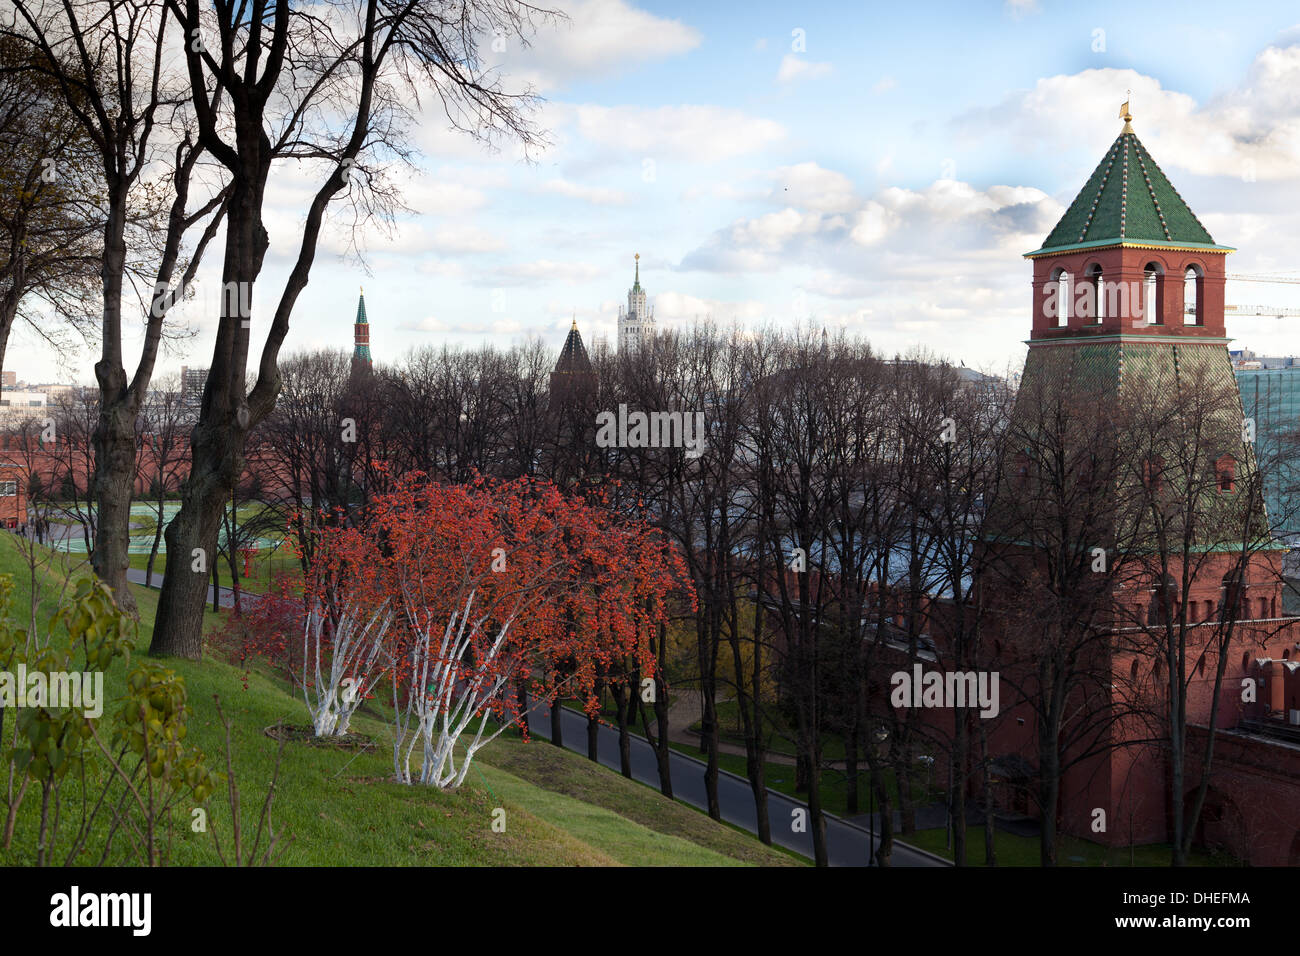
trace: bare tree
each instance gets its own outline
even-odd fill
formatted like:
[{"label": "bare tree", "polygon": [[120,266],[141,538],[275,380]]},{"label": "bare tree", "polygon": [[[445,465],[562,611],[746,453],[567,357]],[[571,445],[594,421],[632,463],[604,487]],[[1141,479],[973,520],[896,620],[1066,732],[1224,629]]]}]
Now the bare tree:
[{"label": "bare tree", "polygon": [[[299,10],[287,0],[265,0],[203,12],[199,0],[166,0],[187,39],[185,55],[200,144],[227,169],[231,182],[222,272],[223,287],[247,290],[249,302],[269,244],[263,221],[263,201],[272,164],[279,160],[310,162],[327,171],[308,208],[297,255],[270,322],[251,394],[244,391],[253,318],[223,303],[199,420],[192,437],[193,464],[183,490],[181,510],[168,528],[168,552],[215,551],[222,506],[242,469],[247,433],[271,413],[282,384],[277,362],[296,300],[307,284],[327,206],[356,180],[357,210],[391,208],[398,201],[364,160],[381,155],[404,158],[401,130],[410,96],[422,80],[435,90],[453,123],[487,141],[503,133],[529,146],[539,139],[525,114],[532,95],[510,93],[480,58],[479,43],[494,34],[523,35],[538,10],[513,0],[484,0],[461,4],[448,19],[444,6],[421,0],[376,0]],[[197,614],[204,583],[195,575],[170,574],[164,582],[152,646],[156,652],[199,658],[202,652],[201,623]]]},{"label": "bare tree", "polygon": [[143,431],[142,454],[145,458],[144,467],[148,482],[147,493],[155,508],[154,533],[146,568],[145,587],[152,586],[154,567],[167,519],[166,506],[169,496],[177,493],[188,461],[184,444],[184,430],[189,420],[189,409],[182,393],[179,376],[171,375],[157,381],[141,411],[141,420]]},{"label": "bare tree", "polygon": [[99,264],[98,239],[103,229],[102,192],[97,174],[98,158],[82,127],[65,105],[59,85],[40,73],[28,46],[0,32],[0,160],[0,246],[6,253],[0,266],[0,366],[15,322],[20,316],[51,343],[61,338],[44,316],[64,314],[84,328],[86,315],[93,309]]},{"label": "bare tree", "polygon": [[[93,483],[98,519],[97,538],[91,561],[96,573],[113,590],[119,605],[133,614],[136,606],[127,581],[131,505],[136,457],[137,419],[147,396],[169,309],[192,283],[204,250],[217,232],[230,190],[216,185],[191,211],[188,196],[205,149],[194,142],[183,84],[166,68],[168,44],[183,41],[161,0],[70,0],[57,6],[14,0],[15,16],[5,35],[30,47],[34,73],[59,87],[65,104],[100,159],[104,199],[101,281],[102,310],[100,360],[94,365],[100,393],[99,417],[94,433],[96,468]],[[134,373],[127,377],[122,339],[123,301],[129,279],[143,272],[153,278],[147,288],[133,290],[145,324],[144,344]],[[185,263],[181,257],[187,232],[206,219],[207,223]],[[131,268],[131,250],[142,250],[147,263]]]}]

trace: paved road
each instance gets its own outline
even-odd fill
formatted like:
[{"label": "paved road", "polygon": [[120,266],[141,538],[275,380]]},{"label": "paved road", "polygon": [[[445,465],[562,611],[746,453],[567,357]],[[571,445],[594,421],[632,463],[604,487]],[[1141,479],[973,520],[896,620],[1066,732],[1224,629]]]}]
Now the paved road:
[{"label": "paved road", "polygon": [[[221,607],[234,607],[233,591],[225,586],[221,586],[219,599]],[[127,573],[128,580],[137,584],[144,585],[146,578],[144,569],[128,568]],[[256,600],[257,595],[241,590],[241,603],[246,609],[250,601]],[[151,589],[160,589],[162,584],[162,575],[155,571],[152,580]],[[213,592],[210,576],[206,593],[205,603],[210,607],[212,602]]]},{"label": "paved road", "polygon": [[[833,866],[867,866],[870,858],[870,831],[828,815],[826,825],[829,862]],[[719,771],[718,797],[723,820],[756,833],[757,819],[752,792],[746,779]],[[811,833],[791,833],[792,812],[807,805],[769,788],[769,814],[774,842],[811,858],[813,854]],[[705,763],[673,750],[670,760],[674,797],[700,809],[707,807],[704,779]],[[658,789],[659,783],[657,764],[653,748],[645,738],[631,734],[631,760],[634,779]],[[562,737],[566,748],[586,755],[586,716],[564,708],[563,713]],[[949,866],[948,862],[895,840],[891,863],[895,866]],[[601,764],[617,771],[620,767],[618,731],[602,724],[598,741],[598,755]],[[549,707],[542,701],[530,708],[530,734],[549,740],[550,730]]]}]

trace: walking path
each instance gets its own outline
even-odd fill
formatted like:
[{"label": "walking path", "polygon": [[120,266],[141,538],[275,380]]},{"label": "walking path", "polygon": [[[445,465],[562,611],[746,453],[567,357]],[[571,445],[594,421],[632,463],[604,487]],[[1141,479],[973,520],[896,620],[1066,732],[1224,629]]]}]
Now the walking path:
[{"label": "walking path", "polygon": [[[868,866],[875,836],[867,826],[826,813],[826,838],[829,862],[833,866]],[[808,819],[806,804],[769,788],[767,792],[772,838],[776,844],[811,858],[813,851],[811,832],[795,832],[797,818]],[[720,770],[718,784],[719,807],[723,821],[757,833],[757,816],[753,794],[747,779]],[[669,757],[674,798],[703,810],[708,806],[704,779],[706,763],[674,750]],[[655,751],[643,736],[630,734],[632,778],[656,788],[660,785]],[[891,865],[906,867],[951,867],[950,861],[895,839]],[[565,748],[586,754],[586,715],[562,707],[562,736]],[[598,738],[599,763],[616,770],[620,768],[619,739],[617,729],[601,723]],[[530,734],[550,740],[549,707],[542,701],[530,707]]]}]

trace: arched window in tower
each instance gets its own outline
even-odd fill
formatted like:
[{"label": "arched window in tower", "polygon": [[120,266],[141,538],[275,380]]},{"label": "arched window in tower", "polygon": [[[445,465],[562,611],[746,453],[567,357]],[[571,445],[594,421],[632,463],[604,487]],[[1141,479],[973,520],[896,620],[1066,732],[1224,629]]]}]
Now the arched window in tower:
[{"label": "arched window in tower", "polygon": [[1204,320],[1203,312],[1204,272],[1198,265],[1193,264],[1188,266],[1184,274],[1184,325],[1202,325]]},{"label": "arched window in tower", "polygon": [[1068,327],[1071,311],[1071,275],[1063,269],[1058,267],[1051,274],[1049,295],[1053,296],[1053,302],[1057,327]]},{"label": "arched window in tower", "polygon": [[1215,468],[1218,491],[1222,493],[1231,493],[1235,491],[1235,458],[1230,455],[1224,455],[1217,460]]},{"label": "arched window in tower", "polygon": [[1144,268],[1144,275],[1142,313],[1147,325],[1157,325],[1163,323],[1163,288],[1164,280],[1162,267],[1158,263],[1150,262]]},{"label": "arched window in tower", "polygon": [[1095,263],[1087,268],[1087,279],[1089,286],[1090,296],[1092,300],[1092,315],[1094,324],[1100,324],[1106,318],[1105,287],[1102,269],[1099,264]]}]

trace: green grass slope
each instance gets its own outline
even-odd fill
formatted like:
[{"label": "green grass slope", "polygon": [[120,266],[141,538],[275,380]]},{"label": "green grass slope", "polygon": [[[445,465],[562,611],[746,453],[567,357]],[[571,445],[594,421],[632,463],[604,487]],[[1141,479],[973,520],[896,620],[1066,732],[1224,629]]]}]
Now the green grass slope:
[{"label": "green grass slope", "polygon": [[[392,733],[386,723],[363,710],[354,721],[354,730],[372,738],[370,747],[352,751],[294,741],[285,746],[271,817],[277,832],[285,835],[282,865],[799,865],[803,862],[764,845],[652,790],[541,741],[525,743],[509,732],[479,753],[466,785],[452,793],[392,782]],[[245,843],[250,842],[274,767],[278,743],[265,732],[279,722],[298,726],[307,723],[306,707],[277,679],[211,659],[198,663],[173,659],[165,662],[185,678],[192,713],[187,742],[205,752],[213,768],[225,770],[224,735],[213,698],[217,695],[232,726],[233,764],[240,791],[241,817]],[[172,827],[171,862],[176,865],[210,865],[219,862],[209,834],[190,831],[190,807],[181,807]],[[34,862],[39,819],[40,792],[28,791],[10,850],[0,850],[0,865],[29,865]],[[0,533],[0,573],[14,575],[16,616],[26,620],[29,570],[10,536]],[[228,847],[233,829],[224,790],[209,799],[210,824]],[[141,615],[140,651],[147,647],[158,592],[134,588]],[[119,660],[105,677],[105,692],[111,702],[123,680],[127,665]],[[64,783],[68,814],[76,815],[80,804],[76,780]],[[39,593],[57,594],[64,568],[55,568]],[[54,609],[55,599],[46,596],[37,611],[41,629]],[[108,863],[130,862],[130,855],[118,844],[109,855]],[[493,832],[493,810],[505,809],[505,832]],[[82,854],[75,863],[96,864],[99,849]],[[90,846],[103,847],[102,827]],[[220,619],[209,611],[204,617],[211,625]],[[87,570],[69,568],[74,578]]]}]

